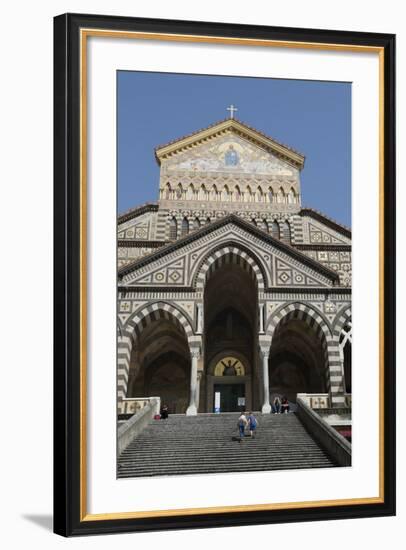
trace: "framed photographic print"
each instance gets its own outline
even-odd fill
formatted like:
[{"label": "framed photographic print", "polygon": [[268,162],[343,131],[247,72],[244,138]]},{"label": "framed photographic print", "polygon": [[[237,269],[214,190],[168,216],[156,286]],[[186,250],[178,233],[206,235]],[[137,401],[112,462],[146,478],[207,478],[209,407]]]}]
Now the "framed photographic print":
[{"label": "framed photographic print", "polygon": [[54,531],[63,536],[393,515],[395,511],[395,41],[394,35],[67,14],[54,18],[55,140]]}]

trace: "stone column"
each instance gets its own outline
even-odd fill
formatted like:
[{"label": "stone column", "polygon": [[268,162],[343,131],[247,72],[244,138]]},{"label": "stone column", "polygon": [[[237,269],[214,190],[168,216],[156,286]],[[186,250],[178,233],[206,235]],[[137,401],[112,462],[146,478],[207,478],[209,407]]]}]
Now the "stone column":
[{"label": "stone column", "polygon": [[264,333],[264,304],[259,304],[259,333],[262,334]]},{"label": "stone column", "polygon": [[202,334],[203,330],[203,305],[202,303],[198,303],[197,306],[197,329],[196,333],[198,334]]},{"label": "stone column", "polygon": [[262,368],[263,390],[263,398],[262,413],[270,413],[271,411],[270,399],[269,384],[269,373],[268,369],[269,349],[268,347],[264,347],[260,346],[260,354],[262,361]]},{"label": "stone column", "polygon": [[331,407],[336,408],[341,408],[345,407],[344,384],[344,376],[343,374],[344,366],[340,356],[339,344],[333,341],[329,341],[327,349],[328,363],[328,379],[329,391],[331,403]]},{"label": "stone column", "polygon": [[191,358],[191,367],[190,390],[190,400],[189,405],[186,412],[186,415],[197,415],[198,399],[198,370],[198,360],[200,356],[200,348],[193,348],[190,350]]},{"label": "stone column", "polygon": [[201,380],[203,373],[201,370],[198,370],[197,377],[196,397],[196,406],[197,412],[198,412],[200,400],[200,386]]}]

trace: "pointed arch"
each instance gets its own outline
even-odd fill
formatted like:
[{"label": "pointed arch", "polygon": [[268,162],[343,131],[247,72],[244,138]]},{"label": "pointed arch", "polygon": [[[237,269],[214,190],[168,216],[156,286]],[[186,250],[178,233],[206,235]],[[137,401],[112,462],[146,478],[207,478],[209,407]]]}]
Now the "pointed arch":
[{"label": "pointed arch", "polygon": [[290,225],[288,221],[284,221],[281,225],[281,239],[284,243],[289,244],[291,244],[291,230]]},{"label": "pointed arch", "polygon": [[178,183],[178,185],[176,189],[176,199],[182,199],[184,194],[183,188],[181,183]]},{"label": "pointed arch", "polygon": [[280,230],[279,223],[275,220],[274,220],[271,225],[271,236],[276,239],[280,240]]},{"label": "pointed arch", "polygon": [[167,182],[165,186],[164,193],[164,197],[166,200],[170,200],[172,197],[172,189],[170,183],[171,182]]},{"label": "pointed arch", "polygon": [[199,229],[201,227],[201,223],[199,218],[197,216],[194,220],[193,224],[193,228],[195,229]]},{"label": "pointed arch", "polygon": [[341,406],[345,403],[343,381],[343,375],[338,342],[334,337],[328,321],[323,314],[308,303],[296,302],[292,302],[279,308],[267,319],[266,328],[267,335],[272,338],[278,327],[294,319],[304,321],[320,336],[323,348],[325,368],[325,375],[326,383],[331,399],[331,406]]},{"label": "pointed arch", "polygon": [[288,202],[289,204],[293,204],[297,202],[296,197],[296,193],[293,187],[290,188],[288,195]]},{"label": "pointed arch", "polygon": [[280,307],[273,313],[270,315],[266,323],[266,333],[272,337],[278,327],[293,319],[303,320],[319,335],[323,334],[324,336],[327,350],[327,345],[333,342],[332,333],[330,329],[328,320],[317,310],[311,305],[300,302],[291,302]]},{"label": "pointed arch", "polygon": [[177,221],[175,217],[173,217],[170,219],[169,226],[169,240],[173,241],[176,240],[177,236]]},{"label": "pointed arch", "polygon": [[204,184],[201,185],[199,192],[199,196],[200,200],[207,200],[208,196],[208,194],[206,188]]},{"label": "pointed arch", "polygon": [[230,193],[227,184],[223,187],[222,194],[222,200],[225,201],[229,201],[230,197]]},{"label": "pointed arch", "polygon": [[247,202],[252,202],[253,200],[253,194],[250,186],[248,185],[246,189],[246,194]]},{"label": "pointed arch", "polygon": [[171,304],[164,302],[157,301],[149,304],[147,306],[143,306],[132,315],[127,322],[124,332],[134,340],[139,336],[146,327],[154,321],[160,319],[166,319],[172,321],[182,330],[183,330],[189,342],[193,334],[193,330],[191,322],[183,312]]},{"label": "pointed arch", "polygon": [[263,202],[264,200],[264,195],[261,186],[258,186],[257,191],[257,198],[258,202]]},{"label": "pointed arch", "polygon": [[237,184],[234,189],[234,198],[236,201],[240,201],[242,200],[242,196],[240,188]]},{"label": "pointed arch", "polygon": [[268,189],[267,198],[267,202],[272,203],[274,202],[274,192],[271,186]]},{"label": "pointed arch", "polygon": [[338,340],[343,329],[345,325],[349,322],[351,322],[352,316],[351,306],[347,306],[340,310],[337,314],[333,322],[333,333],[336,340]]},{"label": "pointed arch", "polygon": [[334,345],[331,331],[327,319],[315,308],[307,303],[299,302],[290,302],[279,307],[268,318],[266,324],[266,331],[267,337],[271,339],[271,343],[270,348],[272,353],[272,342],[276,343],[286,326],[295,321],[304,322],[311,330],[320,343],[321,361],[322,372],[320,373],[329,392],[333,392],[332,383],[334,372],[330,367],[332,366],[331,359],[335,354],[336,349]]},{"label": "pointed arch", "polygon": [[191,322],[184,313],[172,305],[164,302],[154,302],[135,311],[127,322],[124,330],[122,336],[118,337],[117,350],[117,390],[118,400],[121,401],[127,396],[127,390],[129,375],[131,353],[135,344],[145,328],[155,321],[161,319],[165,319],[174,323],[185,336],[188,343],[190,344],[193,338],[193,330]]},{"label": "pointed arch", "polygon": [[233,263],[238,264],[244,268],[251,276],[255,281],[257,285],[258,291],[264,291],[266,280],[265,269],[260,260],[255,254],[241,246],[236,244],[231,244],[228,246],[220,245],[217,249],[208,253],[201,261],[197,268],[193,277],[194,283],[196,290],[203,290],[206,283],[211,274],[220,266],[229,263]]},{"label": "pointed arch", "polygon": [[195,198],[195,190],[193,184],[191,183],[188,187],[187,191],[187,195],[186,196],[187,200],[194,200]]},{"label": "pointed arch", "polygon": [[187,218],[185,216],[182,221],[181,228],[181,237],[185,236],[189,234],[189,222]]},{"label": "pointed arch", "polygon": [[277,202],[281,203],[285,203],[285,198],[286,200],[285,193],[282,187],[280,187],[278,191],[278,200]]},{"label": "pointed arch", "polygon": [[216,184],[214,184],[211,189],[211,195],[210,199],[213,201],[217,201],[218,199],[218,192]]}]

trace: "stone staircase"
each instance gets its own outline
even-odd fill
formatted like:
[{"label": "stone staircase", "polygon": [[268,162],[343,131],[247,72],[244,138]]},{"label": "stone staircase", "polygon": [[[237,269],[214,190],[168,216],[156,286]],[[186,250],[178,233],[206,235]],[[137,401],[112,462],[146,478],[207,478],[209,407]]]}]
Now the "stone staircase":
[{"label": "stone staircase", "polygon": [[255,438],[245,437],[240,443],[231,439],[238,436],[237,422],[239,413],[224,413],[220,415],[212,414],[201,414],[196,416],[172,415],[166,420],[153,420],[147,427],[123,452],[118,460],[118,478],[152,476],[254,471],[333,467],[337,465],[320,447],[302,425],[295,413],[272,415],[255,414],[259,423]]}]

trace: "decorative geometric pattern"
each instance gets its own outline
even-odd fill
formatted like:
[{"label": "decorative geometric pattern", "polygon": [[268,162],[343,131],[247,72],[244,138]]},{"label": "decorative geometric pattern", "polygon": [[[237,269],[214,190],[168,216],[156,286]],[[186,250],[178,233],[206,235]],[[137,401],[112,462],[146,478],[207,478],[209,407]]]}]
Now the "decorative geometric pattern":
[{"label": "decorative geometric pattern", "polygon": [[121,301],[119,307],[120,314],[121,313],[126,313],[131,311],[131,302],[129,301]]},{"label": "decorative geometric pattern", "polygon": [[336,313],[337,309],[337,305],[330,301],[326,301],[324,304],[324,312],[329,314],[334,313]]},{"label": "decorative geometric pattern", "polygon": [[351,260],[351,252],[347,251],[311,250],[304,250],[303,252],[309,257],[325,265],[329,268],[337,272],[340,278],[340,285],[346,287],[351,286],[351,277],[352,273]]},{"label": "decorative geometric pattern", "polygon": [[347,244],[345,240],[341,240],[326,230],[321,230],[320,228],[309,223],[309,234],[311,243],[320,244]]},{"label": "decorative geometric pattern", "polygon": [[141,257],[143,257],[155,251],[157,248],[141,247],[130,247],[120,246],[118,249],[118,268],[119,268],[132,262]]},{"label": "decorative geometric pattern", "polygon": [[147,275],[143,275],[135,279],[132,283],[141,286],[154,284],[163,285],[171,284],[169,285],[184,286],[185,284],[185,256],[182,257],[171,262],[163,268],[153,271]]},{"label": "decorative geometric pattern", "polygon": [[266,318],[269,318],[272,314],[275,309],[279,307],[282,304],[279,302],[267,302],[266,309]]},{"label": "decorative geometric pattern", "polygon": [[148,237],[148,226],[145,226],[141,227],[136,227],[135,230],[135,238],[138,239],[147,239]]},{"label": "decorative geometric pattern", "polygon": [[118,239],[137,240],[143,240],[154,239],[150,231],[154,221],[156,218],[156,212],[145,212],[137,216],[135,216],[129,220],[120,224],[118,230]]},{"label": "decorative geometric pattern", "polygon": [[130,315],[131,314],[119,314],[118,317],[120,321],[122,326],[124,326],[128,319],[129,319]]},{"label": "decorative geometric pattern", "polygon": [[189,315],[189,317],[193,319],[194,315],[194,307],[195,303],[192,301],[181,301],[177,302],[177,305]]},{"label": "decorative geometric pattern", "polygon": [[324,286],[325,283],[322,283],[314,278],[281,260],[278,258],[276,258],[276,267],[275,271],[276,275],[276,282],[277,286],[301,286],[299,287],[308,286]]},{"label": "decorative geometric pattern", "polygon": [[328,398],[323,396],[318,396],[316,397],[312,397],[310,398],[311,404],[311,408],[315,409],[320,408],[327,408],[328,406]]}]

